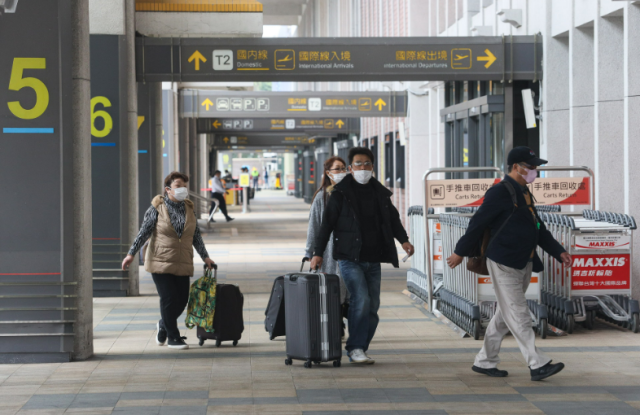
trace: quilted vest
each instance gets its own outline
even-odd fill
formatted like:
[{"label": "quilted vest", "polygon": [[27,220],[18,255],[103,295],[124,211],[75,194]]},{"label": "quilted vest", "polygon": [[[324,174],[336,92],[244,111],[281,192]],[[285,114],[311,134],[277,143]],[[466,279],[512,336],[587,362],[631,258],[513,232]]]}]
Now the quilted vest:
[{"label": "quilted vest", "polygon": [[180,239],[171,222],[169,213],[162,195],[158,195],[152,200],[152,204],[158,212],[158,220],[146,251],[145,264],[145,270],[151,273],[164,274],[172,274],[178,276],[190,276],[194,275],[193,256],[193,240],[196,224],[196,220],[193,209],[194,205],[190,200],[185,200],[186,224]]}]

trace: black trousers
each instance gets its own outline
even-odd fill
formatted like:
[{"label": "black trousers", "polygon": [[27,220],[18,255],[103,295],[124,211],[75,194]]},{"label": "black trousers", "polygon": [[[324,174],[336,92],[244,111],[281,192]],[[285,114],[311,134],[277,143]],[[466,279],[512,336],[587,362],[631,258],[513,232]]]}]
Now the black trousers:
[{"label": "black trousers", "polygon": [[[212,192],[212,198],[217,199],[219,202],[219,208],[225,217],[228,217],[226,202],[223,194],[214,192]],[[215,206],[216,205],[212,203],[212,205],[209,212],[210,216],[213,210]]]},{"label": "black trousers", "polygon": [[187,276],[178,276],[171,274],[152,274],[153,279],[160,297],[160,307],[161,317],[160,326],[166,329],[169,338],[180,338],[180,333],[177,323],[177,320],[184,311],[188,303],[190,284],[190,278]]}]

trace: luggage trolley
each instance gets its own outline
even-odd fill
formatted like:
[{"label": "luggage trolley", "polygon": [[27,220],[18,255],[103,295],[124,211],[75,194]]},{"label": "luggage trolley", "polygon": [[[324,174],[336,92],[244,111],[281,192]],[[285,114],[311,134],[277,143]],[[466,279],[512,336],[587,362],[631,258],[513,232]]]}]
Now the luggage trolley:
[{"label": "luggage trolley", "polygon": [[640,331],[640,310],[637,300],[632,299],[631,261],[633,257],[633,242],[632,233],[637,227],[635,219],[629,215],[591,210],[584,210],[581,217],[571,217],[566,215],[543,213],[542,218],[556,238],[561,241],[573,258],[572,268],[565,268],[547,254],[544,254],[545,271],[542,286],[542,301],[549,307],[551,323],[571,333],[576,322],[582,323],[585,328],[592,329],[596,315],[605,320],[636,332]]},{"label": "luggage trolley", "polygon": [[[442,301],[438,304],[444,315],[451,319],[454,323],[465,330],[477,340],[480,338],[481,330],[487,326],[497,309],[497,301],[490,276],[476,274],[468,270],[463,264],[452,270],[446,266],[444,272],[444,289],[440,295]],[[465,234],[471,220],[470,215],[462,216],[458,214],[440,214],[440,222],[442,227],[443,243],[443,255],[446,257],[452,254],[459,239]],[[546,337],[547,327],[547,307],[541,304],[539,277],[537,273],[533,273],[525,295],[530,308],[531,317],[535,327],[542,337]]]},{"label": "luggage trolley", "polygon": [[[450,214],[427,214],[424,221],[424,233],[427,247],[425,251],[427,276],[427,284],[426,291],[429,309],[434,310],[434,257],[432,245],[436,244],[437,237],[433,242],[431,236],[431,227],[438,224],[441,226],[440,241],[442,248],[442,287],[438,293],[438,309],[448,318],[461,328],[478,339],[480,335],[481,325],[481,317],[480,308],[477,302],[477,279],[462,266],[452,270],[444,264],[444,260],[451,252],[460,235],[462,221],[467,220],[473,214],[469,213]],[[496,167],[468,167],[466,168],[438,168],[428,170],[423,176],[423,212],[431,208],[457,208],[469,206],[475,200],[471,199],[450,200],[444,204],[437,201],[445,199],[445,192],[449,192],[447,180],[440,180],[436,183],[429,180],[429,175],[441,173],[492,173],[498,177],[491,179],[478,179],[452,180],[451,183],[457,182],[461,189],[474,188],[482,182],[486,186],[491,186],[503,178],[503,171]],[[456,232],[457,237],[451,233]]]},{"label": "luggage trolley", "polygon": [[[424,223],[425,219],[423,213],[422,206],[413,206],[408,209],[410,239],[415,247],[415,252],[411,259],[411,267],[407,272],[407,287],[409,291],[417,296],[424,301],[428,302],[428,287],[426,266],[425,261],[427,256],[426,251],[426,243],[424,231],[425,227]],[[427,213],[433,214],[433,210],[431,207]]]}]

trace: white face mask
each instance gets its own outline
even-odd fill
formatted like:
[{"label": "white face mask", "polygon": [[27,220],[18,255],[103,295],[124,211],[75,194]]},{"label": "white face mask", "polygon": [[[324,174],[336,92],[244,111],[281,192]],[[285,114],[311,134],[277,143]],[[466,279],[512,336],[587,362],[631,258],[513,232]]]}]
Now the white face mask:
[{"label": "white face mask", "polygon": [[184,201],[188,196],[188,190],[186,187],[183,187],[179,188],[173,189],[173,196],[176,200],[180,201]]},{"label": "white face mask", "polygon": [[363,184],[367,184],[370,180],[372,176],[373,172],[369,170],[354,170],[353,173],[354,178],[358,183]]},{"label": "white face mask", "polygon": [[343,180],[346,177],[347,173],[329,173],[329,177],[332,179],[335,184],[337,184]]}]

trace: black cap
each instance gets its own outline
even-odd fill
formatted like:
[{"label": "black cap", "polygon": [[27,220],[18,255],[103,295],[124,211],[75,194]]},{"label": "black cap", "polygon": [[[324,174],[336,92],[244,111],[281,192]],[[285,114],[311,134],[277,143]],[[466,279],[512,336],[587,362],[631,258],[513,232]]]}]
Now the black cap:
[{"label": "black cap", "polygon": [[512,165],[518,163],[525,163],[532,166],[538,166],[543,165],[548,163],[548,161],[540,158],[528,147],[524,146],[520,146],[514,148],[509,152],[507,162],[508,165]]}]

